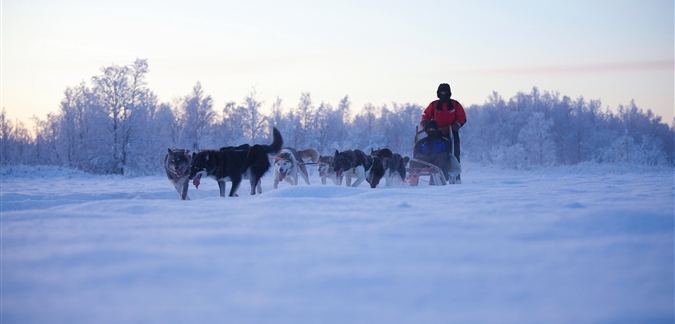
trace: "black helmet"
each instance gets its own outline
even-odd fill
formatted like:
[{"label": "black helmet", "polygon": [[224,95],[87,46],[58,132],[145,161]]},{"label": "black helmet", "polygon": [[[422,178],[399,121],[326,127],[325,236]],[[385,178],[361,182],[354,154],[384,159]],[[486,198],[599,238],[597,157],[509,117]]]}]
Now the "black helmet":
[{"label": "black helmet", "polygon": [[446,83],[441,83],[438,87],[437,93],[437,97],[443,101],[448,101],[451,96],[452,95],[450,86]]}]

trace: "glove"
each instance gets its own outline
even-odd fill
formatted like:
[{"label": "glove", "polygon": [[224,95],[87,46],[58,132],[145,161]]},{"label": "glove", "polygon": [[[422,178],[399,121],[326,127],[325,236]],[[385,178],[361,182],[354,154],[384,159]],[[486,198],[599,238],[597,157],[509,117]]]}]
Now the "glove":
[{"label": "glove", "polygon": [[461,126],[459,122],[454,122],[449,126],[451,127],[453,132],[454,132],[458,131]]}]

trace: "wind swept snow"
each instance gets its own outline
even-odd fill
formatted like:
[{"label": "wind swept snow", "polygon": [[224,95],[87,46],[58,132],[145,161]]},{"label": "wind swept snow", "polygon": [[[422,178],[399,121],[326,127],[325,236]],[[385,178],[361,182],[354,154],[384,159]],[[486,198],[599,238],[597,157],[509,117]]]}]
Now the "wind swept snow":
[{"label": "wind swept snow", "polygon": [[242,184],[237,198],[221,198],[214,180],[204,179],[198,191],[192,185],[188,193],[192,201],[180,201],[172,185],[162,176],[131,178],[92,175],[55,168],[16,168],[2,171],[2,320],[6,323],[630,323],[635,322],[672,323],[674,311],[674,179],[672,170],[633,173],[605,172],[597,168],[554,168],[521,173],[467,166],[462,185],[376,188],[321,185],[315,171],[310,184],[293,187],[284,182],[274,191],[270,174],[263,180],[263,195],[248,196],[248,183]]}]

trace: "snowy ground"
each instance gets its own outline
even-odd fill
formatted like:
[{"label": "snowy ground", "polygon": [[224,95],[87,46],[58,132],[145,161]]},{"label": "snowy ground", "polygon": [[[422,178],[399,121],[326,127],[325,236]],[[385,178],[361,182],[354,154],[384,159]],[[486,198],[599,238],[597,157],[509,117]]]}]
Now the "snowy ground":
[{"label": "snowy ground", "polygon": [[264,179],[262,196],[247,196],[248,184],[242,185],[239,198],[219,198],[216,182],[204,178],[199,190],[190,189],[191,201],[178,201],[178,195],[164,176],[133,178],[91,175],[51,168],[3,169],[2,189],[2,323],[674,323],[674,171],[604,172],[599,167],[554,169],[525,172],[505,172],[468,166],[463,175],[464,184],[442,187],[351,188],[320,184],[315,172],[311,184],[292,187],[285,183],[273,191],[271,178]]}]

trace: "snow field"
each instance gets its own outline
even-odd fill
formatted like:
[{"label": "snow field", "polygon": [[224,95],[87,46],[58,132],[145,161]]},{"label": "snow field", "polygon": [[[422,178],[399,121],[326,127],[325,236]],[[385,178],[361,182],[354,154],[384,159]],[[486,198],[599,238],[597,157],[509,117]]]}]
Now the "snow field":
[{"label": "snow field", "polygon": [[220,198],[215,180],[204,179],[199,190],[190,187],[191,201],[182,201],[164,176],[134,178],[95,176],[54,168],[2,171],[2,319],[7,323],[224,323],[574,323],[673,322],[674,180],[672,170],[631,173],[603,172],[596,169],[549,169],[527,172],[508,172],[467,165],[461,185],[379,188],[322,186],[315,171],[310,184],[293,187],[284,182],[274,191],[270,172],[263,180],[263,195],[248,196],[248,182],[243,183],[237,198]]}]

